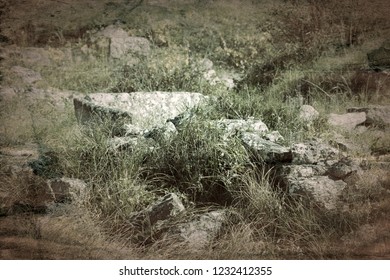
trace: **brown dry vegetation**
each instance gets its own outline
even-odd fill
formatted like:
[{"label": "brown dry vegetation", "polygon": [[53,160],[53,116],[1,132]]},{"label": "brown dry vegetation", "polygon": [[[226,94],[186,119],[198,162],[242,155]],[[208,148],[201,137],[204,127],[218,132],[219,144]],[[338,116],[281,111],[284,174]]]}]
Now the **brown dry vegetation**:
[{"label": "brown dry vegetation", "polygon": [[[324,119],[328,112],[340,112],[350,105],[390,104],[390,77],[388,72],[374,72],[368,66],[365,54],[390,37],[390,7],[387,0],[362,1],[313,0],[255,1],[238,0],[194,1],[146,1],[0,0],[0,43],[26,47],[79,47],[88,41],[88,31],[119,22],[133,35],[147,37],[158,49],[137,68],[113,64],[104,59],[92,62],[59,64],[51,67],[34,66],[45,78],[36,87],[46,90],[52,87],[81,92],[151,90],[191,90],[222,97],[215,111],[208,114],[220,117],[259,117],[273,129],[280,131],[289,142],[317,136],[327,137],[330,133]],[[222,158],[201,163],[219,149],[211,144],[218,135],[201,134],[202,126],[192,128],[196,133],[183,136],[182,142],[168,145],[165,154],[137,170],[139,158],[118,153],[115,159],[107,159],[107,151],[98,147],[104,140],[102,135],[86,136],[77,125],[69,102],[59,110],[52,98],[34,98],[34,90],[15,79],[9,68],[21,60],[17,57],[4,62],[0,69],[1,86],[14,86],[20,94],[11,101],[0,100],[0,202],[6,205],[17,201],[40,206],[46,199],[41,187],[42,179],[30,172],[20,173],[20,168],[27,170],[27,162],[38,157],[36,145],[48,147],[60,160],[52,171],[85,180],[93,190],[85,201],[75,201],[68,205],[52,205],[47,213],[34,209],[14,208],[14,212],[0,217],[0,259],[390,259],[390,187],[389,160],[382,155],[390,152],[389,137],[370,130],[358,136],[346,133],[364,152],[370,146],[375,157],[360,151],[351,155],[368,158],[364,178],[344,193],[345,212],[321,215],[299,205],[286,205],[282,194],[271,189],[263,173],[242,172],[241,166],[231,166],[240,176],[235,183],[240,192],[230,207],[235,214],[217,240],[200,252],[188,252],[184,245],[166,238],[145,247],[132,244],[126,217],[133,211],[140,209],[155,199],[156,193],[143,192],[143,186],[173,185],[197,180],[191,173],[194,169],[227,179],[228,173],[217,169]],[[182,62],[189,56],[210,58],[217,67],[240,72],[243,78],[236,90],[227,93],[197,82],[198,74]],[[304,103],[313,105],[321,112],[321,119],[311,129],[295,121],[296,114],[295,97],[302,97]],[[175,149],[180,149],[183,160],[192,149],[191,140],[201,142],[206,147],[195,166],[186,166],[172,160]],[[231,143],[230,159],[245,158],[245,154]],[[168,173],[167,166],[180,170],[179,178]],[[190,212],[201,211],[188,202]],[[168,76],[166,69],[175,69],[175,74]],[[117,195],[111,196],[107,188]],[[47,97],[54,94],[48,90]]]}]

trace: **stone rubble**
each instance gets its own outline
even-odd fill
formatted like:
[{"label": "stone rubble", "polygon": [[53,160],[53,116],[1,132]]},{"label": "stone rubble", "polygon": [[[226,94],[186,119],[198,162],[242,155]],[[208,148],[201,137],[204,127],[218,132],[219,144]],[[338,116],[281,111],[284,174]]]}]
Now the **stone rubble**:
[{"label": "stone rubble", "polygon": [[151,48],[150,42],[146,38],[129,36],[127,32],[118,26],[110,25],[93,35],[91,40],[94,46],[94,49],[101,52],[102,50],[106,49],[110,57],[116,59],[120,59],[129,54],[146,55],[150,52]]}]

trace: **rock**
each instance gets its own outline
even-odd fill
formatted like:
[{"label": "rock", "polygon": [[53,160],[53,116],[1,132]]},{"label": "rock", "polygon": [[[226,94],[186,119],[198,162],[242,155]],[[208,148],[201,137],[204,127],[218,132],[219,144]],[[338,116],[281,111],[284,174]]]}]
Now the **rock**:
[{"label": "rock", "polygon": [[363,124],[366,120],[366,114],[363,112],[352,112],[354,113],[340,114],[330,114],[329,117],[328,121],[330,125],[344,129],[348,130],[352,130],[356,128],[359,125]]},{"label": "rock", "polygon": [[133,37],[129,36],[127,32],[121,28],[116,26],[111,25],[96,33],[96,38],[105,37],[110,39],[109,51],[110,57],[117,59],[121,58],[126,55],[130,53],[142,55],[147,55],[150,51],[150,42],[146,38],[138,37]]},{"label": "rock", "polygon": [[79,199],[85,197],[86,193],[86,184],[82,180],[63,177],[63,178],[50,179],[47,182],[55,203],[61,203]]},{"label": "rock", "polygon": [[185,242],[190,250],[198,250],[203,248],[207,246],[217,235],[220,231],[227,217],[227,210],[216,210],[196,217],[191,221],[187,223],[179,225],[177,229],[174,230],[179,234],[179,239]]},{"label": "rock", "polygon": [[185,211],[185,208],[180,199],[177,195],[173,193],[169,193],[160,199],[145,210],[146,217],[148,221],[147,222],[152,226],[156,224],[156,223],[160,221],[169,219]]},{"label": "rock", "polygon": [[144,210],[134,214],[130,217],[129,221],[133,226],[133,230],[135,231],[136,241],[142,243],[148,242],[149,237],[154,237],[153,234],[159,234],[163,224],[168,221],[172,218],[180,214],[186,210],[180,199],[177,195],[173,193],[169,193],[164,196]]},{"label": "rock", "polygon": [[246,132],[252,132],[263,135],[264,134],[268,132],[268,128],[265,123],[260,120],[256,120],[253,118],[248,118],[247,120],[241,119],[223,119],[216,122],[215,124],[218,128],[223,130],[226,136],[230,136],[239,135]]},{"label": "rock", "polygon": [[214,65],[212,61],[210,59],[206,58],[203,59],[199,62],[200,66],[200,70],[205,71],[212,70]]},{"label": "rock", "polygon": [[313,107],[309,105],[302,105],[299,112],[299,119],[305,122],[310,123],[319,118],[319,112]]},{"label": "rock", "polygon": [[203,78],[207,81],[212,85],[222,84],[223,85],[228,89],[233,89],[235,86],[235,80],[240,80],[240,75],[236,73],[232,72],[227,72],[225,71],[221,73],[217,73],[213,68],[213,62],[206,58],[199,62],[200,66],[199,65],[199,70],[203,72]]},{"label": "rock", "polygon": [[323,165],[312,165],[308,164],[298,165],[290,164],[292,165],[285,165],[281,166],[280,171],[281,169],[280,173],[286,178],[300,178],[302,177],[307,178],[317,176],[322,176],[326,174],[327,170],[325,166]]},{"label": "rock", "polygon": [[86,123],[97,119],[110,120],[115,121],[116,127],[122,131],[118,134],[122,135],[126,133],[124,126],[126,124],[132,124],[143,130],[146,129],[151,130],[156,127],[164,127],[168,119],[173,119],[183,113],[190,109],[200,105],[207,101],[207,97],[199,93],[179,92],[135,92],[131,93],[120,93],[116,94],[110,93],[100,93],[92,94],[85,98],[75,98],[74,103],[76,115],[78,119],[81,123]]},{"label": "rock", "polygon": [[[354,151],[360,151],[364,153],[370,152],[370,150],[361,145],[357,147],[356,143],[354,143],[353,139],[348,139],[342,135],[336,133],[329,142],[332,146],[343,152]],[[354,132],[358,134],[364,133],[365,132],[361,131],[360,132],[361,128],[365,128],[365,126],[358,126],[355,130]]]},{"label": "rock", "polygon": [[[120,105],[115,107],[110,104],[115,104],[116,99],[116,95],[106,94],[95,94],[92,99],[88,96],[83,98],[79,97],[74,98],[73,102],[75,110],[76,117],[79,123],[83,124],[87,124],[91,122],[103,122],[115,123],[115,127],[114,130],[122,130],[125,123],[131,123],[132,117],[126,110],[121,107],[120,100],[116,102]],[[121,132],[115,132],[116,134]]]},{"label": "rock", "polygon": [[290,182],[298,180],[300,178],[308,178],[316,176],[325,176],[327,169],[325,165],[304,164],[300,165],[292,164],[277,164],[272,167],[271,172],[274,183],[279,187],[284,190],[288,190]]},{"label": "rock", "polygon": [[390,106],[376,105],[371,105],[367,107],[356,107],[350,108],[346,111],[351,112],[363,114],[364,113],[366,114],[366,118],[365,123],[367,125],[380,126],[378,127],[386,126],[390,126]]},{"label": "rock", "polygon": [[266,163],[274,163],[287,162],[291,162],[292,158],[291,149],[287,148],[275,143],[268,140],[263,139],[259,134],[255,133],[246,132],[242,134],[241,138],[246,148],[257,158]]},{"label": "rock", "polygon": [[172,137],[172,136],[177,134],[178,132],[175,126],[172,122],[168,121],[162,126],[153,128],[152,130],[147,130],[143,135],[143,137],[148,138],[150,138],[156,141],[165,140],[165,141]]},{"label": "rock", "polygon": [[367,54],[368,62],[370,67],[376,69],[384,70],[385,69],[390,69],[390,40],[386,40],[382,45],[380,48],[374,50]]},{"label": "rock", "polygon": [[307,178],[303,177],[294,179],[288,181],[288,190],[290,195],[294,196],[298,196],[302,198],[304,202],[319,209],[332,210],[336,210],[338,206],[339,200],[345,187],[348,185],[341,180],[335,181],[331,179],[326,176],[314,176]]},{"label": "rock", "polygon": [[329,177],[335,180],[342,180],[347,183],[350,184],[356,183],[359,180],[362,173],[362,169],[361,169],[359,164],[355,161],[350,158],[344,158],[339,161],[335,163],[329,168],[327,173]]},{"label": "rock", "polygon": [[264,136],[264,139],[268,140],[272,142],[276,142],[283,141],[284,139],[282,135],[277,131],[273,131],[268,133],[267,132]]},{"label": "rock", "polygon": [[29,84],[33,84],[37,82],[38,81],[42,80],[42,78],[40,74],[30,69],[25,68],[20,66],[13,66],[11,69],[15,74],[21,78],[24,83]]},{"label": "rock", "polygon": [[292,162],[295,164],[316,164],[320,162],[325,162],[334,159],[338,156],[339,152],[338,150],[328,145],[323,143],[316,140],[317,141],[313,141],[305,143],[301,143],[293,144],[291,148],[292,156]]},{"label": "rock", "polygon": [[223,73],[221,73],[219,77],[215,80],[216,83],[220,83],[226,87],[226,88],[230,90],[235,88],[236,84],[235,83],[234,76],[236,75],[225,72]]}]

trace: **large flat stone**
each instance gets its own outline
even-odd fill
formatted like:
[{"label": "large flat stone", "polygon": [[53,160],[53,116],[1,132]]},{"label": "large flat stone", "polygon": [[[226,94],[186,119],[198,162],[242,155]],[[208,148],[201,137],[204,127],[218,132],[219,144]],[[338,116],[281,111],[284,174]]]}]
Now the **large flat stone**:
[{"label": "large flat stone", "polygon": [[330,114],[329,117],[328,122],[333,126],[348,130],[352,130],[357,126],[364,123],[366,120],[366,113],[362,112],[349,112],[351,113],[341,114]]},{"label": "large flat stone", "polygon": [[152,129],[156,127],[164,126],[167,120],[172,119],[192,108],[199,106],[209,98],[199,93],[181,92],[157,92],[110,93],[99,93],[91,94],[83,98],[75,98],[74,101],[75,112],[79,122],[84,123],[97,119],[106,119],[115,121],[118,125],[131,124],[142,129]]}]

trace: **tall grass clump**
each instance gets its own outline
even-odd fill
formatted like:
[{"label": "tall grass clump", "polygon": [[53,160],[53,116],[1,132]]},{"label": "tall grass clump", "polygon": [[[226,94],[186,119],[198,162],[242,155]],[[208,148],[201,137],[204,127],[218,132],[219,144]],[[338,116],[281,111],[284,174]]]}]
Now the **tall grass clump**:
[{"label": "tall grass clump", "polygon": [[70,139],[66,139],[67,142],[60,152],[62,156],[61,160],[65,176],[80,178],[86,182],[88,186],[88,198],[85,202],[90,209],[98,214],[103,218],[112,217],[122,220],[129,216],[132,212],[140,210],[147,205],[154,197],[153,193],[147,191],[146,184],[138,177],[146,151],[141,149],[133,151],[127,150],[117,150],[111,147],[109,135],[113,126],[107,123],[103,124],[102,123],[85,127],[75,130]]},{"label": "tall grass clump", "polygon": [[248,154],[240,143],[238,139],[233,138],[227,139],[222,131],[218,131],[214,125],[210,124],[210,121],[204,121],[194,120],[180,129],[180,133],[168,141],[163,142],[159,148],[154,151],[146,163],[144,171],[150,183],[170,189],[174,189],[188,196],[191,201],[202,204],[206,203],[215,203],[223,205],[229,205],[234,198],[230,195],[236,182],[244,171],[249,161]]}]

